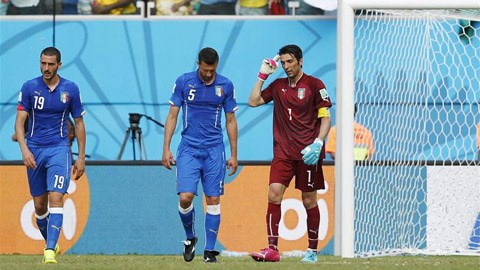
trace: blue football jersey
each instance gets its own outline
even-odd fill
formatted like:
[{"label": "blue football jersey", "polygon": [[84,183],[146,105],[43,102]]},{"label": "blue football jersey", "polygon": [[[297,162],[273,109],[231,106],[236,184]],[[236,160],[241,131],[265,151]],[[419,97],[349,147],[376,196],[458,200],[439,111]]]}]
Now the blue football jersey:
[{"label": "blue football jersey", "polygon": [[217,74],[213,83],[207,85],[198,77],[198,70],[193,72],[183,74],[176,80],[171,98],[169,102],[173,106],[182,107],[182,117],[183,123],[182,140],[189,145],[200,148],[204,148],[213,146],[223,142],[222,127],[222,112],[229,113],[236,111],[238,108],[235,98],[235,92],[233,84],[228,78]]},{"label": "blue football jersey", "polygon": [[69,146],[68,135],[68,118],[70,113],[73,118],[80,118],[85,112],[81,100],[80,93],[77,85],[71,81],[61,78],[59,83],[55,90],[51,91],[40,76],[26,82],[22,87],[18,100],[18,110],[27,111],[29,115],[28,129],[26,135],[27,145],[33,147],[44,147],[65,145]]}]

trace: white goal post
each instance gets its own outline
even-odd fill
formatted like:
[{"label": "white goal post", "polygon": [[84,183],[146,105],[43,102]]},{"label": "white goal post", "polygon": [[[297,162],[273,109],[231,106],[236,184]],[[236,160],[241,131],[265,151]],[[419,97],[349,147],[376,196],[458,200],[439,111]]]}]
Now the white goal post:
[{"label": "white goal post", "polygon": [[[355,94],[354,96],[355,85],[355,43],[354,28],[356,15],[355,10],[375,9],[396,10],[445,10],[472,9],[478,11],[480,7],[480,1],[476,0],[338,0],[337,36],[337,80],[336,103],[336,115],[337,137],[335,167],[335,233],[334,254],[349,258],[358,256],[355,250],[355,214],[354,197],[355,178],[354,171],[355,164],[354,157],[354,146],[353,135]],[[478,77],[474,81],[474,87],[478,87]],[[479,117],[474,116],[477,121]],[[478,75],[478,70],[475,71]]]}]

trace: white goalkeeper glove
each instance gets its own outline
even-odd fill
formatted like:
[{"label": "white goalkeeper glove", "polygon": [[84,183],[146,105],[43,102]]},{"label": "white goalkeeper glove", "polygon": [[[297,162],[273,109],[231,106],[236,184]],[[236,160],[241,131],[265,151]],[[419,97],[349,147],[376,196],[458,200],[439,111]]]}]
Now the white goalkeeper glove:
[{"label": "white goalkeeper glove", "polygon": [[279,55],[276,55],[273,59],[265,58],[262,63],[260,70],[258,74],[258,78],[263,81],[265,81],[268,77],[270,74],[274,73],[276,69],[278,66],[277,62],[280,57]]},{"label": "white goalkeeper glove", "polygon": [[304,148],[301,152],[301,154],[303,154],[302,158],[305,164],[308,165],[315,165],[318,163],[321,150],[323,145],[323,141],[321,139],[317,138],[316,138],[313,143]]}]

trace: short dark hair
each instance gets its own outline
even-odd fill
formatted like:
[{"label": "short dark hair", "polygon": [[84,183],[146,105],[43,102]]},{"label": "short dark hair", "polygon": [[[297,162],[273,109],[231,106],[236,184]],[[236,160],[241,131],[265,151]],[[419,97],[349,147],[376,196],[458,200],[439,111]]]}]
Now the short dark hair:
[{"label": "short dark hair", "polygon": [[40,56],[43,55],[52,56],[56,56],[57,60],[57,63],[60,63],[61,61],[61,54],[59,50],[57,48],[53,47],[48,47],[44,49],[43,49]]},{"label": "short dark hair", "polygon": [[290,44],[291,45],[286,45],[279,49],[278,55],[288,54],[292,54],[297,60],[298,61],[303,58],[303,54],[301,49],[300,47],[296,45]]},{"label": "short dark hair", "polygon": [[219,58],[218,54],[215,49],[208,47],[201,49],[200,52],[198,54],[198,63],[204,62],[205,63],[208,65],[212,65],[219,62]]}]

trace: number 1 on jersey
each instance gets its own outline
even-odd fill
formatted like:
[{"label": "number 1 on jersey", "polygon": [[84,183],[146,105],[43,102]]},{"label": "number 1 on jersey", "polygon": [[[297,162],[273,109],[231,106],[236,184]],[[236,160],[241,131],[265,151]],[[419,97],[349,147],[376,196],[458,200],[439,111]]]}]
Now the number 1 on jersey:
[{"label": "number 1 on jersey", "polygon": [[288,110],[289,116],[289,120],[292,120],[292,109],[290,108],[286,109]]}]

